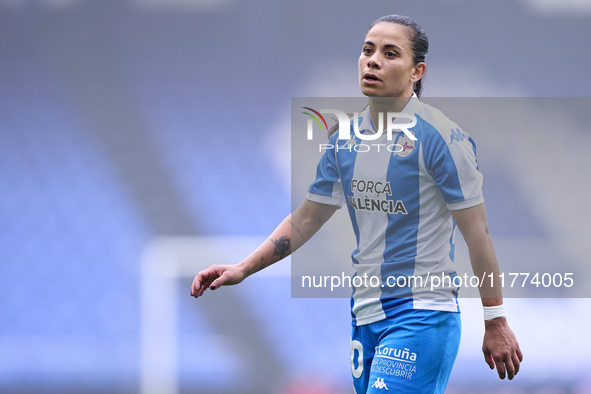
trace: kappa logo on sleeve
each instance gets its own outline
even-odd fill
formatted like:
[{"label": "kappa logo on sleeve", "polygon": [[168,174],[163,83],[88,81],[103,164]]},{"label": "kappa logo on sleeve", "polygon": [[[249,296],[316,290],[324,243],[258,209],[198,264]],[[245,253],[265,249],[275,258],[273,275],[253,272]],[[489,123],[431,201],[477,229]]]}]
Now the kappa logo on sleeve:
[{"label": "kappa logo on sleeve", "polygon": [[385,383],[383,378],[379,378],[379,376],[371,387],[373,388],[384,389],[389,390]]},{"label": "kappa logo on sleeve", "polygon": [[468,135],[466,134],[458,128],[457,127],[454,131],[452,128],[451,133],[451,138],[449,144],[450,145],[452,145],[453,141],[463,142],[464,140],[468,138]]}]

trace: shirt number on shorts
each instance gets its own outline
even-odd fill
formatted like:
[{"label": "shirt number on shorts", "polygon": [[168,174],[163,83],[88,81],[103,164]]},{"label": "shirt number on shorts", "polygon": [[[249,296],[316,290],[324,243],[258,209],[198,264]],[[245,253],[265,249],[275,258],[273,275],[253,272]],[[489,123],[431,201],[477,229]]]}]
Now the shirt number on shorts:
[{"label": "shirt number on shorts", "polygon": [[[360,378],[363,372],[363,346],[358,340],[352,340],[351,343],[351,363],[352,373],[355,378]],[[358,353],[357,362],[358,366],[355,369],[355,353],[356,349]]]}]

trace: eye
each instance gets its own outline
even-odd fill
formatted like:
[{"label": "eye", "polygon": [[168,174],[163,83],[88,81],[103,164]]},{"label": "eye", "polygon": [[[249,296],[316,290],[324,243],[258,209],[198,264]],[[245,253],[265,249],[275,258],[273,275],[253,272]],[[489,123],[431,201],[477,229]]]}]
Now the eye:
[{"label": "eye", "polygon": [[387,58],[392,58],[397,57],[397,54],[393,52],[389,51],[391,52],[386,52],[385,55]]},{"label": "eye", "polygon": [[369,55],[374,52],[373,51],[371,48],[367,47],[366,47],[362,49],[362,51],[365,55]]}]

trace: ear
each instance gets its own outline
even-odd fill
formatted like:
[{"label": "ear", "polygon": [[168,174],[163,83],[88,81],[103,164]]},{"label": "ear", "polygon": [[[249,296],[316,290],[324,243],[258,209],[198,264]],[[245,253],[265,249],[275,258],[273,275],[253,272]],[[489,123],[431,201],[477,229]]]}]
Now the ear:
[{"label": "ear", "polygon": [[410,82],[414,83],[421,79],[424,74],[425,74],[427,66],[424,62],[419,62],[419,63],[414,66],[413,65],[413,70],[410,78]]}]

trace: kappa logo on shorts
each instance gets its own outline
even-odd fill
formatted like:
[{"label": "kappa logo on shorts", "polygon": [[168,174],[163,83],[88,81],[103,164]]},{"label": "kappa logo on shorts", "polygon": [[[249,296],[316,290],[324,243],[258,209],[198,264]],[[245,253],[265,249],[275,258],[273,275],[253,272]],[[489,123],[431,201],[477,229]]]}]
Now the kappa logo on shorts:
[{"label": "kappa logo on shorts", "polygon": [[379,376],[371,387],[380,389],[384,389],[389,390],[385,383],[383,378],[379,378]]}]

